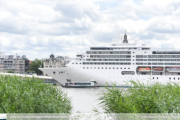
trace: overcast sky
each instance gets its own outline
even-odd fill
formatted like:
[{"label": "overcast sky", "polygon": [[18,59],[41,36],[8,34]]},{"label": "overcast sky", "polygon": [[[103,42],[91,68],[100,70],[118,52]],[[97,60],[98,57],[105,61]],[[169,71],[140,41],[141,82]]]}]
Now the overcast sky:
[{"label": "overcast sky", "polygon": [[90,45],[112,42],[113,39],[122,37],[126,28],[129,42],[132,42],[136,39],[138,39],[146,44],[150,45],[154,48],[180,48],[180,0],[109,0],[0,0],[0,52],[4,52],[7,54],[11,54],[26,55],[31,60],[35,59],[48,58],[51,53],[55,54],[55,56],[60,55],[65,56],[75,57],[76,53],[82,53],[89,49]]}]

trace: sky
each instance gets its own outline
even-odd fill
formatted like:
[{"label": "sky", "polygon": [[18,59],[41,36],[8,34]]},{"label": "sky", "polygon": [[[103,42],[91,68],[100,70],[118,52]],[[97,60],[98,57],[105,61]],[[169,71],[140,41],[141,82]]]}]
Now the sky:
[{"label": "sky", "polygon": [[82,53],[89,49],[89,46],[105,43],[109,43],[116,39],[120,41],[126,31],[128,37],[128,41],[133,43],[133,41],[137,39],[154,48],[180,49],[180,0],[0,0],[0,52],[5,52],[6,54],[19,55],[24,55],[31,60],[45,58],[49,58],[49,55],[53,53],[55,56],[67,56],[74,58],[77,53]]}]

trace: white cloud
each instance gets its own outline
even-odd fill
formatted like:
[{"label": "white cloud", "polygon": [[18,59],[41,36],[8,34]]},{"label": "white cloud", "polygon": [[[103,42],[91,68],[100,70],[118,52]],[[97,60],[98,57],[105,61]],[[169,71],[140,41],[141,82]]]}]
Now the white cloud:
[{"label": "white cloud", "polygon": [[174,48],[178,48],[180,34],[180,0],[160,0],[156,1],[152,0],[142,0],[138,1],[132,0],[125,0],[121,1],[115,0],[110,1],[106,0],[93,0],[89,1],[75,0],[65,0],[61,1],[57,0],[52,1],[52,0],[15,0],[11,1],[0,1],[0,44],[1,46],[0,51],[9,54],[24,54],[32,60],[35,58],[49,57],[49,54],[53,53],[56,55],[67,55],[74,58],[77,52],[82,53],[90,46],[94,44],[102,44],[102,42],[110,42],[120,34],[122,35],[126,29],[130,42],[135,39],[139,39],[156,48],[168,47],[173,46]]}]

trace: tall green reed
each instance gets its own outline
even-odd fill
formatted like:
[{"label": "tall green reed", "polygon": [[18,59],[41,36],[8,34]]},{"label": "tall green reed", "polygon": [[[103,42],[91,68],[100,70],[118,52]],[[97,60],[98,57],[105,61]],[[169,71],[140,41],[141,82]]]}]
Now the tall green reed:
[{"label": "tall green reed", "polygon": [[98,104],[105,110],[106,113],[180,113],[180,84],[178,83],[171,83],[165,84],[157,83],[149,85],[148,84],[146,85],[141,83],[137,81],[130,81],[130,83],[133,87],[128,88],[127,90],[118,88],[119,87],[111,87],[113,88],[106,87],[106,91],[101,92],[99,100],[102,101]]},{"label": "tall green reed", "polygon": [[1,75],[0,78],[0,113],[70,113],[71,109],[72,109],[71,102],[70,98],[60,89],[52,85],[44,83],[40,80],[35,78],[23,78],[15,76],[5,76]]}]

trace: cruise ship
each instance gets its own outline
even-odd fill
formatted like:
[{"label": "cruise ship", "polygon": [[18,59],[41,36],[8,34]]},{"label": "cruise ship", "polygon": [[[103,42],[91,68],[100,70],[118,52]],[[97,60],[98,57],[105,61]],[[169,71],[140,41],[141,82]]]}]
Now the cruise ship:
[{"label": "cruise ship", "polygon": [[85,52],[81,54],[77,54],[76,58],[64,66],[63,67],[49,68],[44,67],[39,69],[49,76],[53,77],[55,79],[59,82],[64,85],[69,82],[77,82],[96,81],[100,85],[111,85],[115,84],[118,86],[125,86],[129,80],[137,80],[144,83],[154,83],[156,82],[165,83],[165,84],[171,81],[176,82],[180,81],[180,50],[152,50],[150,46],[148,46],[137,40],[133,43],[128,43],[127,36],[125,32],[124,38],[122,42],[118,41],[112,42],[112,43],[93,46],[90,46],[90,49]]}]

